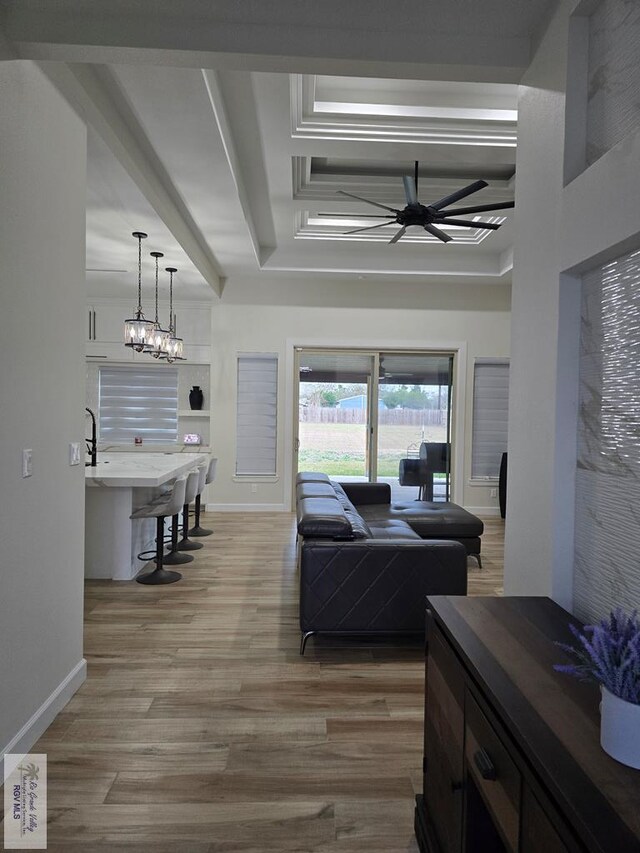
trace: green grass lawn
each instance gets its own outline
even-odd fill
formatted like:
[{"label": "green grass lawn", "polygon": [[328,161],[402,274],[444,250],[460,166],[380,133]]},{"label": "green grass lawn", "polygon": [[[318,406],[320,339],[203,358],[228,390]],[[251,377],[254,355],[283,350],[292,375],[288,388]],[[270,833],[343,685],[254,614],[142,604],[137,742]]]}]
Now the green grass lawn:
[{"label": "green grass lawn", "polygon": [[[300,423],[299,470],[323,471],[330,476],[365,476],[366,426],[356,424],[332,424]],[[416,452],[421,441],[446,441],[445,427],[426,427],[423,434],[421,428],[416,426],[390,426],[384,425],[379,428],[378,477],[398,477],[400,459],[405,458],[410,444]]]}]

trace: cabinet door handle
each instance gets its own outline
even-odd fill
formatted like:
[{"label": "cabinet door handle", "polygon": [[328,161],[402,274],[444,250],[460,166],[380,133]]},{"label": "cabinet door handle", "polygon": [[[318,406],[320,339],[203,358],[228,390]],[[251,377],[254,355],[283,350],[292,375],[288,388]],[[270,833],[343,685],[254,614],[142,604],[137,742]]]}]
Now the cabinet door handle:
[{"label": "cabinet door handle", "polygon": [[473,758],[474,762],[483,779],[490,781],[495,781],[497,777],[496,769],[488,753],[482,748],[475,752]]},{"label": "cabinet door handle", "polygon": [[95,310],[92,311],[93,319],[93,340],[97,340],[96,325],[96,314]]}]

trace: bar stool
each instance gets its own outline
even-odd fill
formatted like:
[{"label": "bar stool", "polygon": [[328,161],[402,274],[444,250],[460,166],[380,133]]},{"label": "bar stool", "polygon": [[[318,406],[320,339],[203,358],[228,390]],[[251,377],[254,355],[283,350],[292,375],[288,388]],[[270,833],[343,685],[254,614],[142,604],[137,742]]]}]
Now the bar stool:
[{"label": "bar stool", "polygon": [[188,538],[189,520],[189,504],[195,499],[198,492],[201,475],[200,467],[188,474],[184,503],[182,513],[182,538],[177,545],[178,552],[198,550],[203,547],[202,543],[193,542]]},{"label": "bar stool", "polygon": [[[174,513],[172,520],[171,535],[169,553],[165,556],[164,561],[165,565],[181,565],[192,562],[194,557],[182,551],[193,550],[188,548],[180,549],[180,543],[178,539],[179,533],[179,510]],[[186,474],[186,485],[184,498],[182,507],[179,508],[184,512],[184,505],[189,499],[193,500],[197,491],[199,485],[200,473],[199,469],[195,469]],[[183,535],[185,531],[184,522],[183,523]]]},{"label": "bar stool", "polygon": [[138,583],[152,585],[173,583],[181,579],[182,575],[178,572],[168,571],[163,568],[164,544],[164,526],[165,518],[174,514],[184,502],[186,490],[187,478],[183,476],[175,480],[171,493],[139,508],[129,517],[133,519],[148,518],[156,517],[156,551],[145,551],[138,554],[138,559],[147,560],[155,553],[156,568],[152,571],[135,578]]},{"label": "bar stool", "polygon": [[208,466],[205,466],[205,478],[199,489],[198,493],[195,500],[195,526],[189,532],[189,536],[202,537],[212,535],[213,530],[204,528],[200,526],[201,499],[205,486],[214,481],[217,462],[217,458],[210,458]]}]

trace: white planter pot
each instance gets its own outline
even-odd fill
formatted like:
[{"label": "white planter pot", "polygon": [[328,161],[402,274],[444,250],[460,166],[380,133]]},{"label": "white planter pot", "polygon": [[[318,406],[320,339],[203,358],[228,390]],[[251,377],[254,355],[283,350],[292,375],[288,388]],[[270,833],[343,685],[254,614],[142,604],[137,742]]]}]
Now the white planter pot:
[{"label": "white planter pot", "polygon": [[600,740],[602,748],[612,757],[623,764],[640,770],[640,705],[631,703],[617,697],[601,685],[601,725]]}]

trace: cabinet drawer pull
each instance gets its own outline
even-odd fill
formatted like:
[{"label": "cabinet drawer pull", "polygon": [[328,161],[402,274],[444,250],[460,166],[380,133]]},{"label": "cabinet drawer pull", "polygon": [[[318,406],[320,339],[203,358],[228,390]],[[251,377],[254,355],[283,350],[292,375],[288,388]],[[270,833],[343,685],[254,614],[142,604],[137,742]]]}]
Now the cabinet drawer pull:
[{"label": "cabinet drawer pull", "polygon": [[495,781],[497,778],[496,769],[487,752],[483,749],[479,749],[475,753],[473,757],[474,762],[483,779],[490,781]]}]

